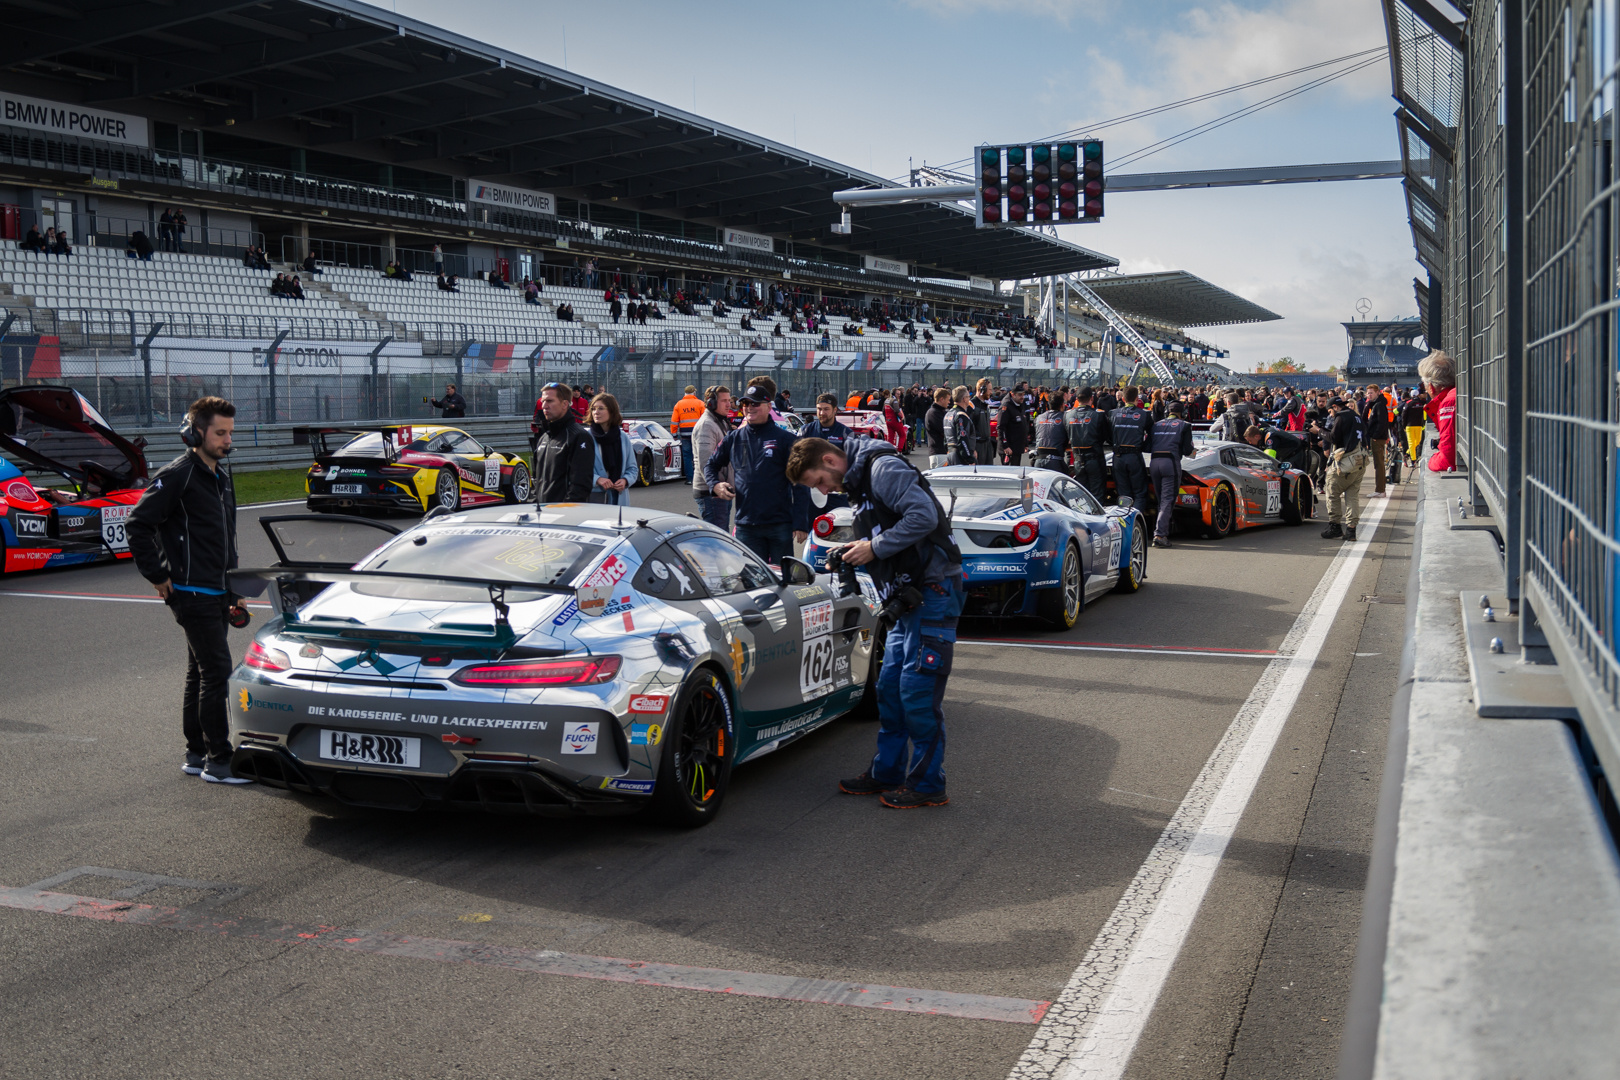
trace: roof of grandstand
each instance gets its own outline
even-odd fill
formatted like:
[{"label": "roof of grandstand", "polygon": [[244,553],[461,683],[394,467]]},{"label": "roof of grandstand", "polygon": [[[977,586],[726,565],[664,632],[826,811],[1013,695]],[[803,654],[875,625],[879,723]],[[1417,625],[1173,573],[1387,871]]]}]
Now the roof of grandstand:
[{"label": "roof of grandstand", "polygon": [[959,206],[924,203],[859,210],[850,237],[828,232],[840,214],[831,193],[855,186],[893,186],[883,179],[377,7],[345,0],[229,0],[161,6],[104,0],[83,0],[70,20],[52,8],[8,4],[0,13],[0,60],[10,89],[77,104],[140,113],[153,120],[457,178],[491,180],[659,218],[732,228],[999,281],[1115,266],[1115,259],[1031,230],[975,229],[972,215]]},{"label": "roof of grandstand", "polygon": [[1156,273],[1108,276],[1088,280],[1087,284],[1108,304],[1126,315],[1134,315],[1176,327],[1194,327],[1280,320],[1281,316],[1246,299],[1185,271],[1169,271]]}]

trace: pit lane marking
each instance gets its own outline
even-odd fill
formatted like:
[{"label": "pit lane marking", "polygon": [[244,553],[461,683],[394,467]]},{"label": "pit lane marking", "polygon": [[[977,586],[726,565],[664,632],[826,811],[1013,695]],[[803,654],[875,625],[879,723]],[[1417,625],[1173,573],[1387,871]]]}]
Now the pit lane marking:
[{"label": "pit lane marking", "polygon": [[[4,596],[39,597],[111,602],[130,602],[164,604],[164,600],[151,596],[143,596],[135,594],[81,593],[72,593],[45,591],[10,590],[0,592]],[[256,602],[250,601],[244,606],[251,607],[267,608],[271,605],[266,602]]]},{"label": "pit lane marking", "polygon": [[1121,1080],[1265,766],[1317,660],[1389,503],[1378,499],[1363,518],[1356,543],[1342,544],[1290,629],[1278,653],[1267,666],[1061,994],[1048,1011],[1032,1041],[1009,1074],[1009,1080]]},{"label": "pit lane marking", "polygon": [[685,966],[422,937],[317,924],[303,925],[250,916],[230,916],[200,907],[165,907],[51,892],[26,886],[19,888],[0,887],[0,907],[224,937],[298,945],[418,960],[492,967],[529,973],[813,1003],[1033,1025],[1040,1022],[1051,1002]]},{"label": "pit lane marking", "polygon": [[1056,642],[1022,641],[1011,639],[974,639],[960,638],[957,644],[1019,648],[1124,653],[1140,655],[1187,656],[1215,657],[1224,659],[1271,660],[1279,655],[1275,650],[1247,650],[1212,648],[1180,648],[1150,645],[1111,645]]}]

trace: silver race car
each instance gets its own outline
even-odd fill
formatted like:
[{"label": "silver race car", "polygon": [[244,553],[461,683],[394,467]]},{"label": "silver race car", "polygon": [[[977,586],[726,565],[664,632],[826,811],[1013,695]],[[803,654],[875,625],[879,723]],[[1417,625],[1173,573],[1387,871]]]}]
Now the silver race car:
[{"label": "silver race car", "polygon": [[640,510],[627,522],[602,505],[553,504],[540,508],[495,507],[428,517],[404,532],[374,520],[309,514],[264,520],[279,566],[233,573],[233,587],[244,596],[270,592],[276,615],[256,636],[230,684],[234,770],[267,784],[358,805],[411,809],[431,804],[553,816],[625,812],[648,807],[672,823],[693,827],[711,821],[725,798],[732,766],[770,752],[847,713],[875,713],[874,604],[857,589],[842,589],[793,558],[774,570],[720,530],[683,515]]},{"label": "silver race car", "polygon": [[636,486],[648,486],[663,480],[682,478],[682,448],[679,442],[666,428],[654,421],[630,419],[624,422],[624,428],[630,436],[638,467]]}]

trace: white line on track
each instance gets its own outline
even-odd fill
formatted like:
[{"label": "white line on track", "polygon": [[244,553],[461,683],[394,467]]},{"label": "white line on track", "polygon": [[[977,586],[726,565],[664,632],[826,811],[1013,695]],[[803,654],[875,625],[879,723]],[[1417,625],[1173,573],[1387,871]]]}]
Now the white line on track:
[{"label": "white line on track", "polygon": [[[147,597],[81,594],[54,592],[13,590],[15,591],[0,591],[0,595],[8,596],[111,602],[126,602],[156,604],[164,604],[163,600],[153,597]],[[266,602],[248,602],[245,607],[270,607]]]},{"label": "white line on track", "polygon": [[982,645],[1000,648],[1052,649],[1056,650],[1125,653],[1136,655],[1195,656],[1243,660],[1274,660],[1275,653],[1250,653],[1188,649],[1176,649],[1121,646],[1116,647],[1080,645],[1057,643],[1032,643],[1001,641],[984,641],[973,639],[960,639],[958,645]]},{"label": "white line on track", "polygon": [[295,505],[305,505],[307,500],[301,499],[245,504],[238,506],[238,510],[271,508],[275,507]]},{"label": "white line on track", "polygon": [[1261,774],[1314,665],[1389,502],[1372,499],[1355,543],[1343,545],[1201,772],[1011,1073],[1008,1080],[1120,1080],[1125,1070]]}]

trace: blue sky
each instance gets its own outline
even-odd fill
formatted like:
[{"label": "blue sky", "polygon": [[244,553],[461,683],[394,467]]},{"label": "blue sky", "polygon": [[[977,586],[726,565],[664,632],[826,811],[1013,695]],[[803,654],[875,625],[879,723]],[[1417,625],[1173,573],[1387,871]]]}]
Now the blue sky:
[{"label": "blue sky", "polygon": [[[555,64],[570,70],[881,175],[902,177],[911,161],[943,164],[964,158],[975,144],[1039,137],[1384,44],[1382,16],[1377,0],[1253,0],[1179,4],[1162,0],[837,0],[794,5],[713,0],[685,7],[625,0],[609,5],[503,0],[467,4],[398,0],[398,12]],[[1341,323],[1366,296],[1380,318],[1415,315],[1411,279],[1417,274],[1398,180],[1112,196],[1103,223],[1064,228],[1065,238],[1117,257],[1125,270],[1186,269],[1285,315],[1282,322],[1194,331],[1231,350],[1237,366],[1288,355],[1317,368],[1342,361],[1346,348]],[[1391,159],[1398,157],[1387,64],[1380,63],[1122,169],[1150,171]],[[1303,81],[1303,77],[1103,131],[1109,160]]]}]

